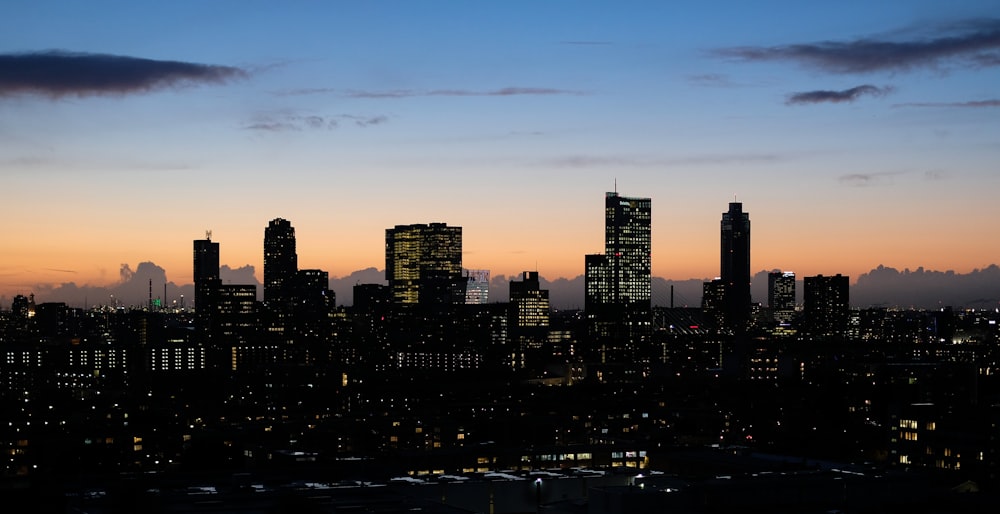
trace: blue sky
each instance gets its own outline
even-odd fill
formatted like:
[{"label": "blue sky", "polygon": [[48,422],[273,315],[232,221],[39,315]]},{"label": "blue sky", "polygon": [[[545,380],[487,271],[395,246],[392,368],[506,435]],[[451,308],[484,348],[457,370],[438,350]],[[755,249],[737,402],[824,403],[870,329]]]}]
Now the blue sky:
[{"label": "blue sky", "polygon": [[[157,262],[177,284],[190,282],[190,243],[210,229],[221,244],[224,264],[261,268],[263,228],[276,216],[291,220],[298,233],[300,264],[340,275],[382,263],[384,229],[397,224],[443,222],[464,227],[465,265],[511,276],[531,268],[550,278],[581,275],[584,254],[601,251],[604,191],[653,198],[653,273],[670,279],[707,278],[718,273],[718,222],[734,196],[752,216],[754,269],[791,269],[801,274],[858,274],[879,265],[965,271],[996,262],[1000,244],[992,237],[1000,151],[1000,2],[348,2],[35,2],[9,1],[0,27],[0,172],[5,179],[0,294],[28,291],[37,283],[101,284],[115,281],[121,263]],[[55,50],[58,70],[41,78],[19,78],[30,61]],[[108,56],[124,57],[129,79],[97,66]],[[88,73],[108,80],[100,85],[79,82]]]}]

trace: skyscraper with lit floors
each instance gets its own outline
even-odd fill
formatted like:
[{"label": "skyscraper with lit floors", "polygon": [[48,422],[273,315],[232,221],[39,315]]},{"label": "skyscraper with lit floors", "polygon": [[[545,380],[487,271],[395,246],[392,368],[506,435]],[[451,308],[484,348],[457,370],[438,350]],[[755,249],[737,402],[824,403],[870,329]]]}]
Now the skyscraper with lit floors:
[{"label": "skyscraper with lit floors", "polygon": [[591,341],[592,358],[605,363],[610,361],[629,362],[638,344],[647,337],[651,329],[651,199],[621,196],[616,192],[607,192],[605,198],[604,253],[585,255],[585,311],[588,322],[588,334]]}]

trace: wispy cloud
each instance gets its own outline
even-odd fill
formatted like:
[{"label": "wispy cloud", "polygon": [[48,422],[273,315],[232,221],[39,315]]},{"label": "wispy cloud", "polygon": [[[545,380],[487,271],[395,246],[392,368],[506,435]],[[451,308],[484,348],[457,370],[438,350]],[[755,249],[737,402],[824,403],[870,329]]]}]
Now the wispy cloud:
[{"label": "wispy cloud", "polygon": [[718,87],[734,87],[737,85],[727,76],[722,74],[712,73],[707,73],[705,74],[698,74],[689,76],[688,81],[697,86]]},{"label": "wispy cloud", "polygon": [[833,103],[852,102],[862,96],[871,96],[880,97],[889,94],[894,89],[890,86],[880,87],[865,84],[844,90],[819,90],[795,93],[789,95],[785,103],[791,105],[825,103]]},{"label": "wispy cloud", "polygon": [[537,87],[507,87],[498,89],[481,91],[460,89],[416,90],[405,89],[401,90],[370,91],[362,90],[349,90],[345,92],[345,96],[356,98],[398,98],[440,96],[469,97],[481,96],[513,96],[530,95],[534,96],[545,95],[584,95],[584,92],[571,90]]},{"label": "wispy cloud", "polygon": [[993,99],[989,100],[985,100],[958,102],[924,102],[902,103],[893,105],[893,107],[928,107],[951,108],[991,108],[1000,107],[1000,99]]},{"label": "wispy cloud", "polygon": [[609,166],[638,167],[694,166],[699,165],[752,163],[753,162],[774,162],[783,159],[779,155],[762,153],[764,154],[712,154],[685,156],[672,158],[664,157],[619,156],[611,155],[602,156],[596,155],[577,155],[567,156],[551,160],[549,164],[557,166],[579,168]]},{"label": "wispy cloud", "polygon": [[893,178],[901,174],[901,172],[874,172],[872,173],[856,173],[843,175],[838,178],[839,182],[845,185],[853,187],[868,187],[889,185],[893,183]]},{"label": "wispy cloud", "polygon": [[605,46],[613,44],[611,41],[591,40],[576,40],[574,41],[562,41],[561,44],[567,45],[590,46]]},{"label": "wispy cloud", "polygon": [[248,73],[240,68],[175,61],[164,61],[117,55],[81,53],[54,50],[41,52],[0,54],[0,96],[7,96],[27,94],[59,98],[66,96],[119,96],[142,93],[165,88],[202,84],[218,84],[247,77]]},{"label": "wispy cloud", "polygon": [[713,52],[719,56],[748,62],[771,61],[790,61],[832,73],[864,73],[880,71],[906,71],[917,68],[933,68],[943,65],[965,67],[983,67],[1000,65],[1000,19],[983,19],[945,26],[927,27],[922,33],[931,33],[930,37],[912,37],[907,40],[873,37],[842,41],[826,41],[773,46],[748,46],[719,49]]},{"label": "wispy cloud", "polygon": [[244,125],[243,129],[273,132],[279,132],[313,130],[330,130],[338,128],[342,123],[346,123],[363,128],[387,123],[389,120],[388,116],[382,115],[364,116],[345,114],[330,116],[289,114],[285,113],[259,115]]}]

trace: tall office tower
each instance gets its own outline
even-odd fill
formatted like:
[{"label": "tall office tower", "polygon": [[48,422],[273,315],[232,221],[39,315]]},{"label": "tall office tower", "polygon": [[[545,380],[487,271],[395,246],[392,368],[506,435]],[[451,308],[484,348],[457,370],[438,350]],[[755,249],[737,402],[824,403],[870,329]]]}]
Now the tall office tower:
[{"label": "tall office tower", "polygon": [[426,224],[398,225],[386,230],[386,274],[392,303],[398,305],[417,305],[433,307],[465,303],[464,290],[465,280],[462,274],[462,229],[442,223]]},{"label": "tall office tower", "polygon": [[264,243],[264,302],[270,304],[282,300],[287,300],[289,296],[289,289],[298,269],[296,247],[295,231],[289,221],[281,218],[277,218],[270,221],[265,230]]},{"label": "tall office tower", "polygon": [[220,262],[220,256],[219,243],[211,241],[211,233],[207,232],[205,240],[193,240],[193,270],[195,313],[195,325],[196,331],[203,341],[207,341],[209,333],[211,314],[215,309],[216,294],[221,283],[219,276]]},{"label": "tall office tower", "polygon": [[742,211],[742,203],[732,201],[729,205],[729,211],[722,214],[721,225],[721,270],[720,277],[725,285],[726,322],[734,333],[741,334],[746,331],[750,319],[751,301],[750,287],[751,283],[750,260],[750,225],[749,214]]},{"label": "tall office tower", "polygon": [[591,306],[599,309],[606,306],[627,310],[649,311],[651,303],[651,200],[647,198],[632,198],[619,196],[617,192],[607,192],[605,199],[605,241],[604,254],[589,255],[585,257],[586,269],[591,271],[591,280],[587,288]]},{"label": "tall office tower", "polygon": [[489,294],[490,270],[466,270],[465,273],[467,280],[465,292],[465,303],[477,305],[486,304],[489,302]]},{"label": "tall office tower", "polygon": [[604,254],[585,255],[585,311],[589,324],[588,330],[593,350],[599,352],[592,356],[603,362],[613,361],[630,362],[638,343],[649,334],[652,320],[651,297],[651,199],[619,196],[617,192],[607,192],[605,198],[605,237]]},{"label": "tall office tower", "polygon": [[791,323],[794,316],[796,299],[795,274],[789,271],[777,271],[768,273],[768,308],[770,309],[773,320],[781,325],[787,325]]},{"label": "tall office tower", "polygon": [[849,277],[838,274],[834,276],[826,276],[820,275],[804,278],[804,313],[807,331],[811,335],[819,337],[842,337],[847,334],[850,310],[849,305]]}]

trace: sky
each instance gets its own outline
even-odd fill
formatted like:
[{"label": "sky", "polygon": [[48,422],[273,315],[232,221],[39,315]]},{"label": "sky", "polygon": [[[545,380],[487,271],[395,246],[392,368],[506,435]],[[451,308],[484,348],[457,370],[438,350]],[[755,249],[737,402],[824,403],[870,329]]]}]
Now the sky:
[{"label": "sky", "polygon": [[104,286],[119,281],[121,266],[153,261],[177,284],[191,284],[192,242],[211,232],[225,266],[263,271],[263,231],[272,218],[287,218],[296,229],[299,267],[325,269],[333,278],[384,265],[384,230],[399,224],[442,222],[463,227],[463,266],[510,277],[532,269],[551,280],[583,275],[584,254],[602,252],[604,193],[652,198],[653,275],[670,279],[711,278],[719,274],[719,222],[734,198],[751,216],[753,271],[782,268],[803,276],[840,273],[855,277],[880,265],[967,273],[1000,261],[1000,202],[1000,2],[907,0],[822,2],[780,1],[503,1],[296,1],[55,2],[7,1],[0,29],[0,296],[22,295],[52,284]]}]

